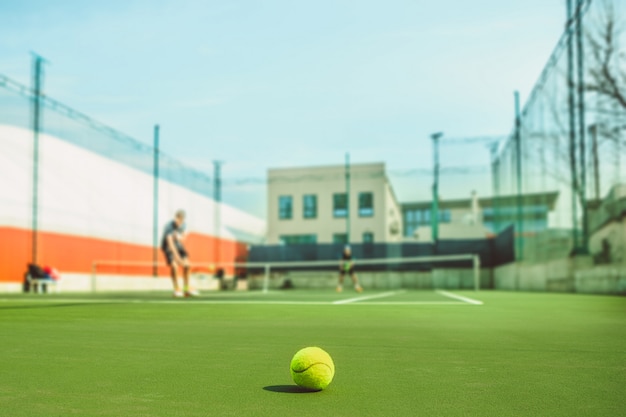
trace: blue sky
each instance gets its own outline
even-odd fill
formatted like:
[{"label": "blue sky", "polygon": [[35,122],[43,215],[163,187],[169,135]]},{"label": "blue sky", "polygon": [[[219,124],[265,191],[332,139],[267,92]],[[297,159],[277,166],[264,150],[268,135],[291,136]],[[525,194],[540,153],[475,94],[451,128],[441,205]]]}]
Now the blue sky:
[{"label": "blue sky", "polygon": [[[224,160],[223,178],[264,177],[267,168],[341,163],[348,150],[354,163],[384,161],[391,172],[431,168],[430,132],[441,131],[452,137],[507,134],[512,130],[514,89],[518,89],[525,100],[563,30],[565,7],[563,0],[533,0],[514,2],[498,0],[456,1],[286,1],[66,1],[4,0],[0,5],[0,72],[23,83],[30,83],[30,51],[36,51],[51,62],[46,68],[45,93],[142,141],[150,143],[154,123],[161,124],[163,150],[193,166],[210,172],[212,159]],[[260,215],[266,213],[263,186],[224,186],[224,200]],[[400,200],[428,199],[431,178],[424,176],[391,177]],[[443,165],[480,165],[488,159],[484,145],[445,151]],[[452,178],[447,191],[449,197],[464,197],[479,184],[461,184]]]}]

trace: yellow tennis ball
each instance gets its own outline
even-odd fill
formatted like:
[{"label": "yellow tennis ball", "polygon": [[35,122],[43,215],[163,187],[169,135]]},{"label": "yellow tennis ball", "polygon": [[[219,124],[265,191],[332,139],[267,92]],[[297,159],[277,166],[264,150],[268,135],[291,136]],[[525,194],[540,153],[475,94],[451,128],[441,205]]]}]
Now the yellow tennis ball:
[{"label": "yellow tennis ball", "polygon": [[296,353],[292,359],[290,368],[292,377],[295,383],[300,386],[312,390],[317,391],[322,390],[330,384],[334,376],[335,371],[335,367],[332,359],[328,353],[319,347],[308,347],[300,350]]}]

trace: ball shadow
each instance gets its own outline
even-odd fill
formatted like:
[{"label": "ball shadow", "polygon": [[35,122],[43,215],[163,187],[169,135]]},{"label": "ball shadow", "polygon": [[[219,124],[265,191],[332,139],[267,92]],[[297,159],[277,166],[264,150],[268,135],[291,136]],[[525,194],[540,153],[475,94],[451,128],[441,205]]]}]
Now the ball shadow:
[{"label": "ball shadow", "polygon": [[263,387],[263,391],[264,390],[272,392],[287,393],[296,394],[311,393],[320,392],[318,391],[312,390],[295,385],[272,385]]}]

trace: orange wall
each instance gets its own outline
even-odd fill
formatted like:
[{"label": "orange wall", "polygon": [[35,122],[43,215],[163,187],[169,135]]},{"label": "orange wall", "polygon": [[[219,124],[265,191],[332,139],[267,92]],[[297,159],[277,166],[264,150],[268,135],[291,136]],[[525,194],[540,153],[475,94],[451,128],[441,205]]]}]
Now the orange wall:
[{"label": "orange wall", "polygon": [[[88,237],[46,232],[38,232],[38,264],[47,265],[57,268],[62,273],[91,273],[93,261],[98,261],[152,262],[153,248],[148,246]],[[0,227],[0,282],[21,282],[31,257],[31,243],[32,235],[29,230],[6,227]],[[217,254],[216,245],[221,241],[214,237],[190,233],[186,243],[192,263],[207,263],[214,262]],[[247,251],[246,245],[236,242],[222,239],[219,248],[219,261],[226,262],[235,261],[237,257],[245,257]],[[140,267],[100,266],[97,272],[106,273],[132,275],[151,275],[151,267],[145,266]],[[159,268],[159,275],[168,275],[167,268]],[[159,249],[159,262],[165,262],[164,256]],[[232,268],[226,268],[227,273],[232,272]]]}]

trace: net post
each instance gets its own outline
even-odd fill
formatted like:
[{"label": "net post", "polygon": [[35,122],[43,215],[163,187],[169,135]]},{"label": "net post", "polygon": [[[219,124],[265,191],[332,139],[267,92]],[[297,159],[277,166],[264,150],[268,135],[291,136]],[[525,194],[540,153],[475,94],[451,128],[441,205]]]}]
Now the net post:
[{"label": "net post", "polygon": [[93,261],[92,263],[91,278],[91,290],[94,294],[96,291],[96,286],[97,274],[96,276],[97,270],[97,261]]},{"label": "net post", "polygon": [[268,291],[269,286],[270,270],[270,264],[265,264],[264,269],[265,270],[263,286],[263,293],[267,293]]},{"label": "net post", "polygon": [[480,288],[480,258],[478,255],[474,255],[473,257],[473,261],[474,283],[474,290],[479,292]]}]

